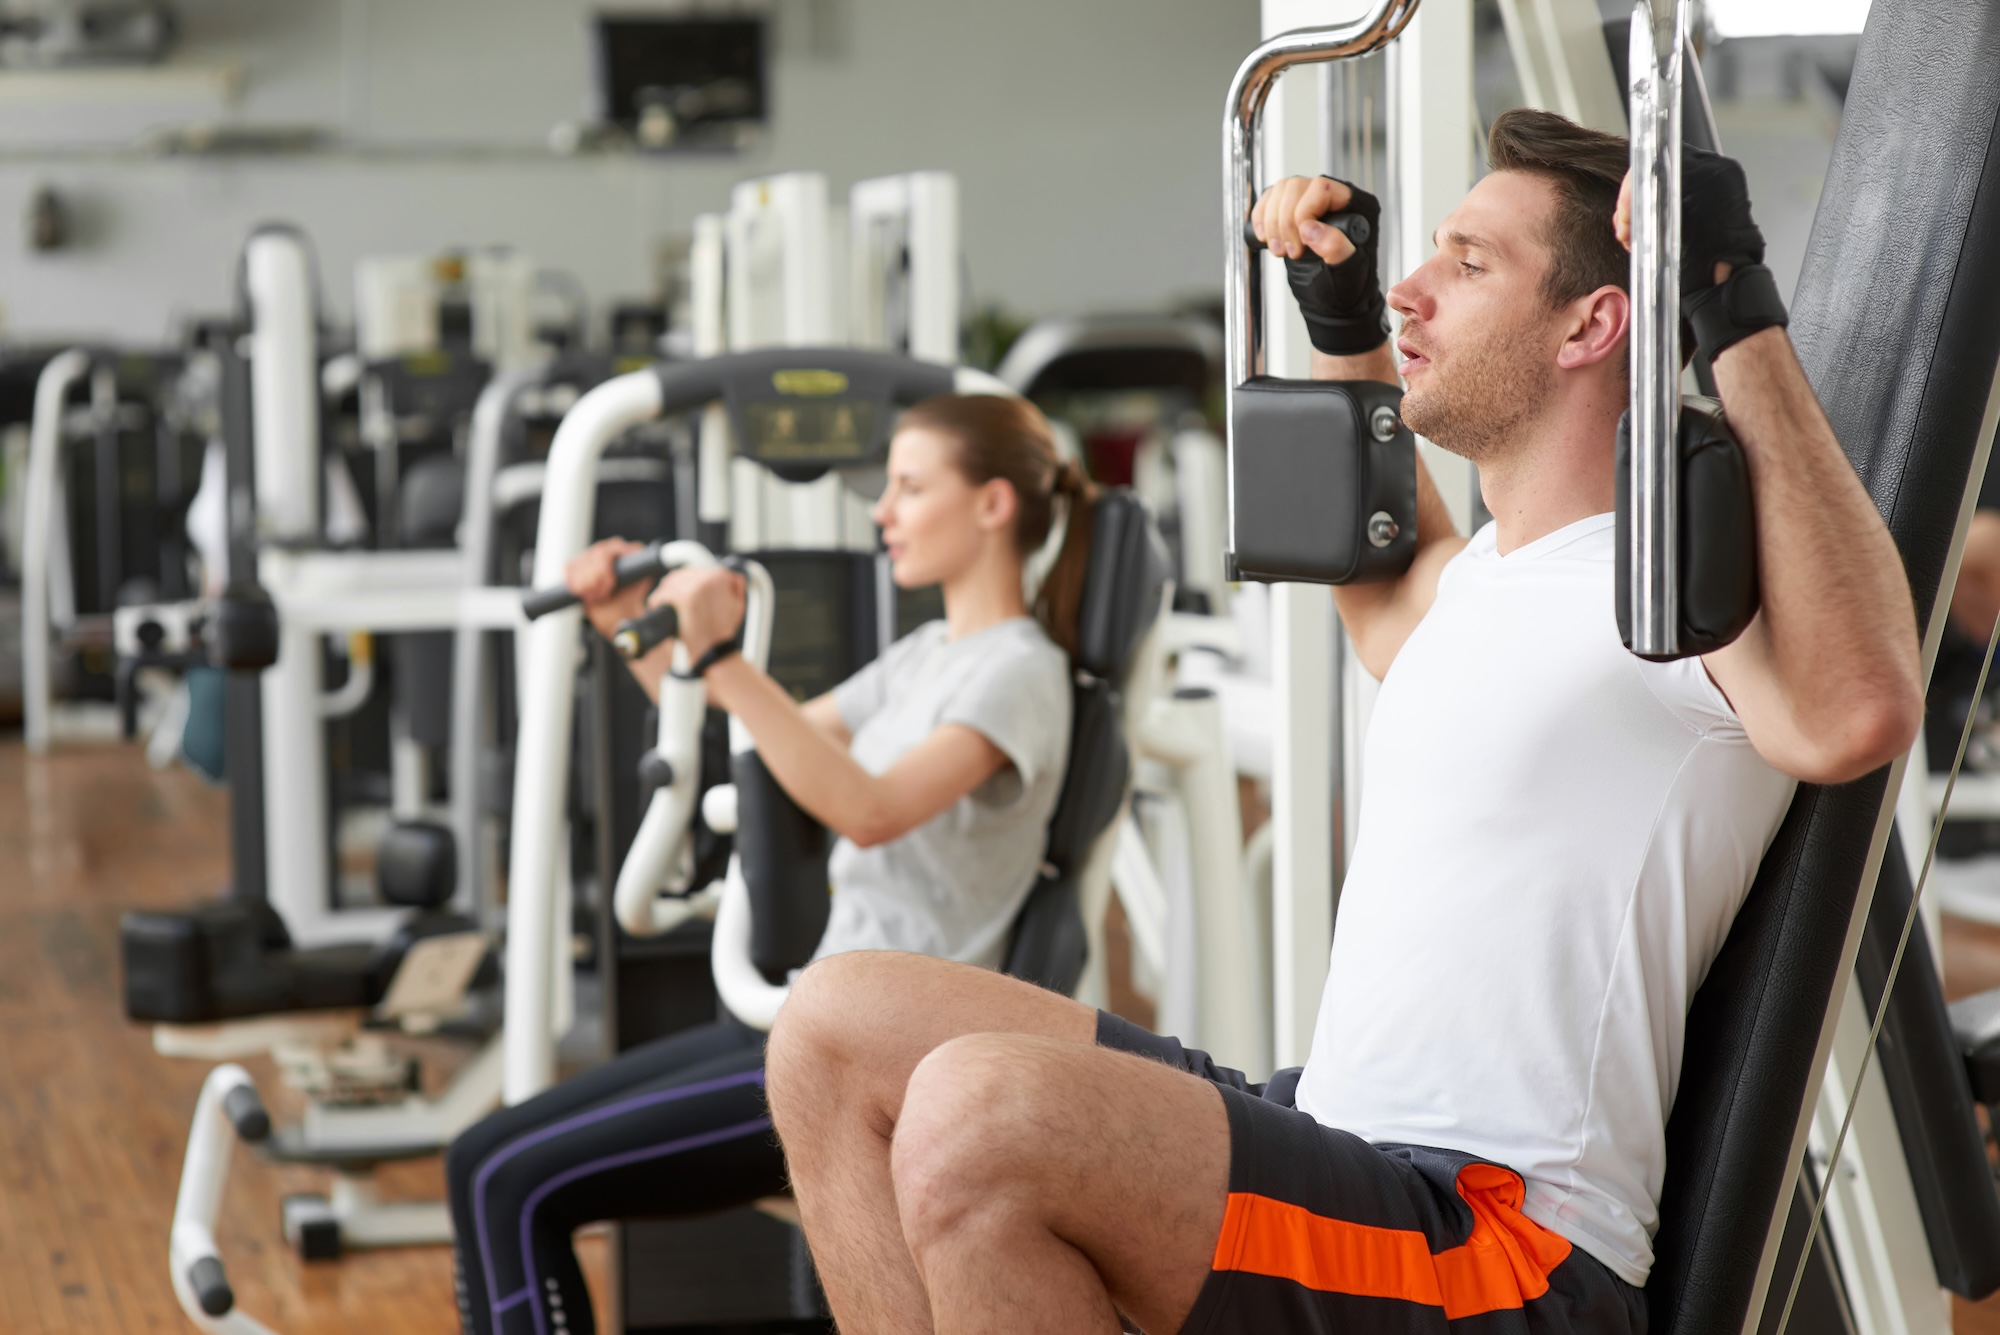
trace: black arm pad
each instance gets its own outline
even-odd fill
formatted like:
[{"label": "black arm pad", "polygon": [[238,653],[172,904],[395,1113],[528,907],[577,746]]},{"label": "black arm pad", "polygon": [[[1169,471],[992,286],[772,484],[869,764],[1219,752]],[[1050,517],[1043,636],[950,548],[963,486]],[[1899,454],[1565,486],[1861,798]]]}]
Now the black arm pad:
[{"label": "black arm pad", "polygon": [[830,910],[829,863],[831,834],[787,794],[754,751],[732,757],[732,775],[738,799],[738,823],[735,844],[752,910],[751,960],[768,981],[781,984],[790,971],[807,963],[825,930]]}]

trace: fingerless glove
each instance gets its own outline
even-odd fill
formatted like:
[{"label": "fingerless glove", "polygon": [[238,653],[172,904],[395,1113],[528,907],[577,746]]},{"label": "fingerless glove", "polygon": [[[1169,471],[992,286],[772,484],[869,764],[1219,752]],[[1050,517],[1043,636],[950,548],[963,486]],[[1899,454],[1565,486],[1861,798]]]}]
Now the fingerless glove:
[{"label": "fingerless glove", "polygon": [[1306,324],[1313,347],[1325,354],[1339,356],[1360,355],[1380,347],[1387,339],[1386,305],[1379,277],[1377,250],[1381,206],[1376,196],[1351,185],[1352,199],[1342,212],[1360,215],[1368,223],[1367,228],[1349,231],[1350,241],[1358,230],[1364,239],[1356,243],[1355,253],[1341,263],[1330,265],[1309,250],[1302,258],[1285,260],[1288,281]]}]

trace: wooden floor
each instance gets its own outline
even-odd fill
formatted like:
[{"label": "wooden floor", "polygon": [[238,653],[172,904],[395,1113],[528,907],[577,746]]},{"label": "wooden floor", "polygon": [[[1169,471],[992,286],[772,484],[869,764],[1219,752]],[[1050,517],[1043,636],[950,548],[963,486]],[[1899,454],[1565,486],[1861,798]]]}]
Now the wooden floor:
[{"label": "wooden floor", "polygon": [[[0,1331],[12,1333],[189,1331],[171,1291],[166,1256],[170,1216],[191,1113],[208,1064],[153,1054],[149,1031],[122,1019],[116,934],[119,914],[127,908],[182,906],[215,894],[227,878],[225,797],[184,771],[153,774],[129,747],[83,747],[31,762],[13,733],[0,742]],[[421,1335],[457,1331],[448,1248],[426,1248],[353,1255],[336,1264],[302,1265],[278,1237],[279,1198],[288,1191],[325,1191],[323,1174],[275,1166],[248,1152],[234,1158],[219,1242],[241,1309],[286,1335]],[[443,1194],[440,1167],[431,1161],[384,1175],[385,1196],[434,1200]],[[280,1118],[294,1114],[267,1059],[245,1062]],[[603,1243],[584,1239],[586,1266],[601,1284]]]},{"label": "wooden floor", "polygon": [[[84,747],[30,762],[11,733],[0,738],[0,1333],[188,1331],[171,1291],[166,1262],[168,1228],[190,1114],[208,1064],[154,1055],[148,1031],[121,1018],[116,929],[126,908],[180,906],[214,894],[227,878],[225,797],[182,770],[154,774],[130,747]],[[456,1331],[448,1250],[439,1247],[354,1255],[336,1264],[302,1265],[277,1236],[278,1201],[286,1191],[324,1190],[320,1174],[268,1165],[254,1154],[236,1155],[219,1239],[241,1309],[286,1335],[406,1335]],[[2000,984],[2000,930],[1947,919],[1944,950],[1947,990],[1953,997]],[[443,1185],[435,1162],[386,1176],[385,1195],[435,1199]],[[2000,1335],[2000,1298],[1956,1308],[1958,1335]],[[246,1062],[281,1118],[291,1112],[268,1061]],[[587,1237],[581,1245],[594,1290],[603,1293],[602,1241]]]}]

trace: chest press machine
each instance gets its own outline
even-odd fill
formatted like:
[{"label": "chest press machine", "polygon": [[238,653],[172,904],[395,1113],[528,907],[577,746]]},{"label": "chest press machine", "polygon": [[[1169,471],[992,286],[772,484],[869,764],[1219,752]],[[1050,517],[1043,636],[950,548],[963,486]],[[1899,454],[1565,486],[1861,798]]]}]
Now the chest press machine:
[{"label": "chest press machine", "polygon": [[[1890,825],[1902,762],[1849,785],[1801,788],[1689,1013],[1648,1300],[1655,1335],[1811,1328],[1868,1331],[1948,1329],[1937,1286],[1974,1298],[2000,1287],[2000,1207],[1970,1106],[1994,1091],[1990,997],[1945,1010],[1921,937],[1904,946],[1913,894]],[[2000,16],[1976,0],[1877,0],[1861,45],[1833,160],[1792,309],[1791,334],[1828,415],[1904,556],[1923,629],[1926,670],[1942,633],[1945,600],[2000,414],[2000,327],[1989,317],[2000,286]],[[1237,230],[1253,199],[1251,165],[1263,103],[1278,72],[1296,64],[1354,57],[1388,44],[1413,14],[1416,0],[1388,0],[1345,28],[1280,35],[1245,60],[1228,103],[1232,557],[1238,574],[1332,582],[1388,559],[1414,511],[1377,499],[1410,449],[1394,430],[1366,445],[1370,417],[1353,387],[1288,384],[1259,379],[1260,295]],[[1731,545],[1689,444],[1707,414],[1678,413],[1670,275],[1678,210],[1678,7],[1640,4],[1632,15],[1636,218],[1646,269],[1635,268],[1635,399],[1620,508],[1619,621],[1629,647],[1651,658],[1705,651],[1701,625],[1689,626],[1707,591],[1690,557]],[[1928,1246],[1919,1275],[1884,1241],[1867,1185],[1854,1189],[1855,1143],[1842,1173],[1832,1172],[1854,1068],[1866,1061],[1871,1034],[1862,1006],[1882,1019],[1881,1074],[1895,1122],[1879,1178],[1905,1173]],[[1335,526],[1284,524],[1274,483],[1307,474],[1355,500]],[[1821,1191],[1837,1236],[1807,1248]]]}]

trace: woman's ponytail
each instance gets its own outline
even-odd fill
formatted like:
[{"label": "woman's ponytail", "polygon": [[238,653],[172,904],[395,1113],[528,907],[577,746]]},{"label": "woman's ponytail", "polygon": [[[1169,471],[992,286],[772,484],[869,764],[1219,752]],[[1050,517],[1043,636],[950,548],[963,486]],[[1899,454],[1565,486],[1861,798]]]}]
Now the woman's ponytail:
[{"label": "woman's ponytail", "polygon": [[1035,597],[1033,613],[1051,639],[1073,658],[1076,650],[1081,599],[1088,566],[1096,489],[1078,464],[1060,458],[1047,419],[1031,402],[1008,396],[946,394],[922,401],[904,412],[899,425],[940,431],[957,442],[957,468],[975,485],[1002,478],[1012,486],[1018,499],[1013,543],[1024,560],[1041,550],[1059,517],[1066,523],[1061,549]]},{"label": "woman's ponytail", "polygon": [[1052,491],[1063,500],[1065,526],[1061,549],[1042,583],[1033,611],[1052,641],[1074,660],[1078,647],[1080,611],[1089,564],[1096,497],[1096,488],[1077,464],[1066,459],[1057,466]]}]

